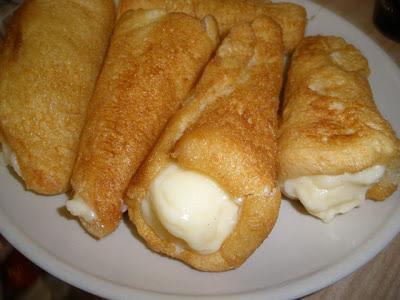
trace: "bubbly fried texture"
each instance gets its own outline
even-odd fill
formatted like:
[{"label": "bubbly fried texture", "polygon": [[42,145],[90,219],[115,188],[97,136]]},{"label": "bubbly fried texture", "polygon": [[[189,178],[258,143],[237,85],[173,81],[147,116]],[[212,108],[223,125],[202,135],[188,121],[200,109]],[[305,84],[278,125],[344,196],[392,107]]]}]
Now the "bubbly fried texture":
[{"label": "bubbly fried texture", "polygon": [[[139,233],[153,250],[181,260],[197,269],[207,271],[223,271],[238,267],[249,257],[268,235],[276,221],[280,205],[280,194],[276,184],[277,160],[277,119],[278,99],[281,86],[283,69],[283,48],[280,27],[268,17],[261,17],[250,23],[244,23],[234,26],[206,68],[199,82],[188,98],[184,107],[172,117],[154,148],[132,180],[127,193],[130,219],[135,223]],[[141,202],[146,198],[151,183],[161,170],[171,162],[176,163],[182,167],[200,172],[213,178],[234,198],[242,197],[243,201],[237,225],[218,251],[207,255],[202,255],[189,248],[178,251],[173,240],[163,238],[145,222],[141,208]]]},{"label": "bubbly fried texture", "polygon": [[16,12],[9,25],[5,41],[0,54],[0,142],[8,144],[15,153],[27,189],[44,194],[57,194],[67,190],[78,148],[80,134],[85,120],[87,106],[93,91],[96,79],[101,67],[115,19],[114,5],[111,0],[84,1],[80,0],[61,0],[57,1],[37,0],[27,0]]},{"label": "bubbly fried texture", "polygon": [[72,179],[72,186],[76,195],[80,196],[97,215],[96,221],[92,223],[82,222],[86,229],[94,236],[101,237],[111,232],[118,226],[121,216],[121,207],[125,190],[132,176],[155,142],[171,115],[178,109],[208,61],[218,43],[218,31],[216,22],[211,16],[201,21],[181,13],[167,13],[163,10],[138,10],[127,12],[118,22],[113,34],[109,50],[90,105],[87,121],[81,137],[79,153]]},{"label": "bubbly fried texture", "polygon": [[329,36],[306,37],[296,50],[293,56],[285,89],[285,100],[279,142],[280,181],[283,182],[288,179],[311,175],[338,175],[346,172],[354,173],[377,164],[386,165],[387,171],[383,179],[369,190],[367,196],[374,199],[381,200],[390,195],[396,188],[397,180],[395,175],[399,170],[399,142],[389,123],[381,116],[373,100],[372,94],[367,78],[369,74],[368,62],[359,51],[341,38]]},{"label": "bubbly fried texture", "polygon": [[234,25],[239,22],[254,20],[257,16],[265,15],[271,17],[281,26],[283,33],[283,41],[286,52],[291,53],[303,37],[306,23],[306,12],[304,8],[298,5],[290,3],[268,3],[271,1],[253,0],[149,0],[122,0],[120,7],[120,14],[130,9],[135,9],[142,8],[147,9],[162,8],[168,11],[181,12],[194,16],[198,18],[202,18],[207,15],[213,15],[216,19],[218,23],[221,35],[225,36],[232,27]]}]

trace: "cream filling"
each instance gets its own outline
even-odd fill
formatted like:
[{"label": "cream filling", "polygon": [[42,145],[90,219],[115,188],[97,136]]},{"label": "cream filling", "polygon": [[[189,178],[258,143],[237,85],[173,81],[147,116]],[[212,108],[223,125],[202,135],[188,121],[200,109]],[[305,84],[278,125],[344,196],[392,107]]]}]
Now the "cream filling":
[{"label": "cream filling", "polygon": [[21,171],[15,154],[12,150],[7,144],[3,143],[2,146],[2,153],[0,153],[0,160],[3,165],[12,167],[17,174],[22,178]]},{"label": "cream filling", "polygon": [[80,218],[84,219],[84,220],[89,223],[94,221],[93,220],[97,217],[94,211],[83,201],[83,199],[78,196],[75,196],[75,198],[66,202],[66,207],[69,212],[73,215]]},{"label": "cream filling", "polygon": [[305,176],[293,179],[286,180],[283,185],[283,191],[288,197],[299,199],[309,213],[321,219],[325,222],[329,222],[338,214],[343,214],[360,205],[365,199],[366,191],[384,175],[385,171],[385,167],[380,165],[376,165],[356,173],[345,173],[341,175],[333,176],[325,175],[309,176]]},{"label": "cream filling", "polygon": [[142,202],[142,211],[146,221],[151,226],[159,223],[169,234],[186,242],[188,246],[201,254],[208,254],[218,251],[224,241],[232,231],[238,219],[239,205],[233,201],[227,193],[212,179],[198,172],[183,169],[175,164],[170,164],[155,178],[149,189],[149,197]]}]

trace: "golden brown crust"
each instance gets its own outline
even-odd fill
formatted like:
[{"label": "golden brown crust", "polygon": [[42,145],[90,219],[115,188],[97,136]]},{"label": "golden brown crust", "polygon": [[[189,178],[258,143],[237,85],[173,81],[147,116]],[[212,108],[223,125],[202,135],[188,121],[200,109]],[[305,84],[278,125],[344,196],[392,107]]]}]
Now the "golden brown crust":
[{"label": "golden brown crust", "polygon": [[225,36],[232,26],[239,22],[252,21],[258,16],[265,15],[274,19],[281,27],[283,31],[283,41],[286,52],[291,53],[303,37],[306,23],[306,12],[304,8],[298,5],[291,3],[269,3],[269,1],[253,0],[179,0],[122,0],[120,10],[121,14],[130,9],[135,9],[142,8],[147,9],[162,8],[168,11],[183,12],[198,18],[202,18],[207,15],[213,15],[216,19],[219,25],[221,35]]},{"label": "golden brown crust", "polygon": [[72,179],[73,189],[97,214],[97,223],[83,223],[87,230],[97,237],[101,237],[111,232],[118,226],[121,215],[121,207],[123,194],[132,176],[153,145],[168,119],[179,107],[213,52],[218,41],[217,26],[213,18],[202,21],[181,13],[168,14],[163,10],[140,10],[127,12],[119,21],[114,31],[110,47],[92,99],[86,124],[82,134],[79,153]]},{"label": "golden brown crust", "polygon": [[[366,195],[367,198],[378,201],[382,201],[396,191],[397,187],[400,182],[400,154],[398,154],[396,158],[395,156],[388,165],[386,165],[387,169],[384,175],[379,182],[372,186],[368,191]],[[398,144],[397,146],[400,150],[400,140],[398,140]]]},{"label": "golden brown crust", "polygon": [[17,11],[11,21],[0,57],[0,131],[3,137],[0,142],[7,143],[16,155],[27,189],[44,194],[56,194],[67,191],[79,142],[79,136],[85,119],[87,105],[92,94],[96,79],[100,69],[114,22],[114,3],[110,0],[85,1],[73,0],[48,1],[42,0],[31,0],[24,3]]},{"label": "golden brown crust", "polygon": [[119,14],[121,15],[129,9],[164,9],[168,11],[181,12],[191,15],[195,15],[196,11],[199,6],[210,6],[209,10],[214,9],[219,10],[224,9],[227,16],[221,18],[233,19],[237,13],[235,11],[248,9],[248,7],[253,7],[252,10],[256,10],[264,4],[272,2],[267,0],[226,0],[210,2],[212,1],[174,0],[122,0],[119,9]]},{"label": "golden brown crust", "polygon": [[[183,261],[197,269],[205,271],[225,271],[240,266],[263,241],[272,229],[278,215],[280,203],[280,195],[276,180],[276,157],[277,145],[276,141],[278,97],[281,85],[283,68],[283,50],[280,27],[266,16],[249,23],[235,25],[206,68],[199,82],[188,98],[185,106],[172,117],[156,145],[132,180],[127,193],[130,218],[135,224],[139,233],[152,249]],[[169,162],[174,162],[185,168],[202,172],[213,178],[234,198],[242,197],[243,201],[238,222],[233,232],[224,242],[218,252],[207,255],[202,255],[188,248],[181,251],[177,251],[173,240],[162,238],[147,224],[142,213],[141,205],[154,178]]]},{"label": "golden brown crust", "polygon": [[[294,53],[289,72],[287,84],[285,88],[285,100],[279,142],[280,181],[301,176],[316,175],[335,175],[358,172],[366,168],[379,164],[387,166],[387,173],[399,172],[392,167],[398,165],[399,155],[399,143],[394,132],[387,121],[382,117],[373,101],[372,94],[367,78],[369,73],[368,62],[356,48],[337,37],[314,36],[305,38]],[[394,191],[393,184],[385,179],[385,184],[382,183],[369,191],[368,196],[374,198],[386,197]],[[385,178],[394,178],[391,174]]]}]

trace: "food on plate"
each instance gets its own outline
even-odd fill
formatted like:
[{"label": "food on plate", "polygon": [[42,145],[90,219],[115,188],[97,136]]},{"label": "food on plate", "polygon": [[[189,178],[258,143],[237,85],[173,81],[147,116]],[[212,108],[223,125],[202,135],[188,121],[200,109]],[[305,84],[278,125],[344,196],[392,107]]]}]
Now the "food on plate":
[{"label": "food on plate", "polygon": [[125,13],[119,20],[114,30],[109,49],[92,98],[85,127],[81,136],[79,151],[71,182],[74,192],[74,199],[67,202],[67,209],[74,215],[80,217],[81,222],[88,232],[99,239],[117,228],[121,218],[123,207],[123,195],[131,177],[153,146],[169,118],[179,108],[213,53],[219,41],[217,24],[213,17],[206,17],[201,21],[182,13],[168,13],[163,10],[132,10]]},{"label": "food on plate", "polygon": [[276,178],[277,166],[277,111],[283,71],[283,47],[280,27],[269,17],[260,17],[249,23],[241,23],[233,27],[206,68],[198,83],[186,99],[185,104],[170,120],[157,143],[132,180],[127,191],[129,216],[148,245],[153,250],[183,261],[197,269],[207,271],[223,271],[238,267],[248,258],[270,233],[276,221],[280,205],[280,193]]},{"label": "food on plate", "polygon": [[93,91],[96,79],[104,57],[113,26],[115,14],[113,1],[109,0],[84,1],[80,0],[62,0],[58,1],[28,0],[16,12],[10,22],[0,56],[0,138],[4,159],[19,175],[25,183],[27,189],[43,194],[56,194],[68,190],[69,182],[77,152],[81,130],[85,119],[87,106]]},{"label": "food on plate", "polygon": [[306,12],[303,7],[292,3],[269,3],[269,1],[255,0],[181,0],[121,0],[120,13],[122,13],[129,9],[135,9],[142,8],[147,9],[162,8],[168,11],[181,12],[200,18],[209,15],[213,15],[216,19],[218,23],[221,35],[225,36],[233,25],[239,22],[254,20],[258,16],[265,15],[271,17],[281,26],[283,33],[283,42],[287,53],[291,53],[303,37],[306,23]]},{"label": "food on plate", "polygon": [[316,36],[305,38],[294,52],[285,89],[285,96],[279,141],[279,178],[283,193],[290,197],[299,199],[309,213],[327,222],[333,219],[336,214],[344,213],[360,205],[366,197],[377,200],[382,200],[391,195],[396,189],[399,181],[400,149],[399,141],[388,122],[383,118],[376,107],[368,81],[369,69],[367,60],[357,49],[340,38],[331,36]]}]

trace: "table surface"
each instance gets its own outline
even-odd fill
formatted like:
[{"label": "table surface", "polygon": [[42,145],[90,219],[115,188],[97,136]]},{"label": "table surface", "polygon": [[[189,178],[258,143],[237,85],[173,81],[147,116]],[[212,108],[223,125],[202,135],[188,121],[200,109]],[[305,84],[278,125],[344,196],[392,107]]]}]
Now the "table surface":
[{"label": "table surface", "polygon": [[[400,299],[400,234],[398,234],[394,240],[380,253],[371,261],[358,270],[336,283],[311,295],[302,298],[306,300],[331,299]],[[372,17],[375,0],[311,0],[314,2],[340,15],[357,27],[370,37],[388,53],[400,68],[400,44],[388,39],[375,28],[372,22]]]}]

